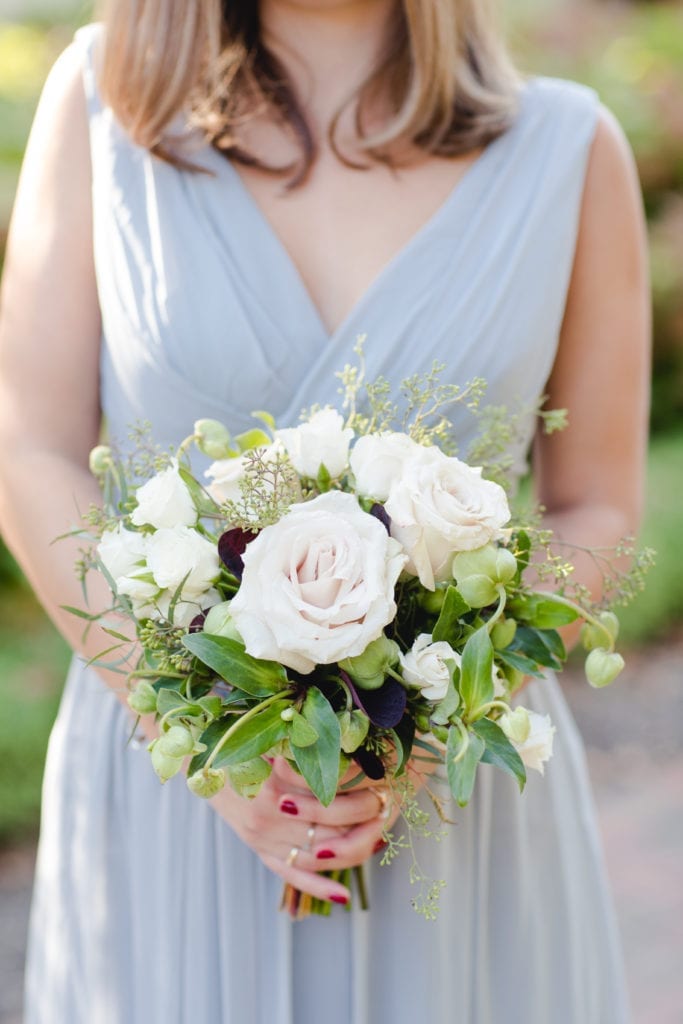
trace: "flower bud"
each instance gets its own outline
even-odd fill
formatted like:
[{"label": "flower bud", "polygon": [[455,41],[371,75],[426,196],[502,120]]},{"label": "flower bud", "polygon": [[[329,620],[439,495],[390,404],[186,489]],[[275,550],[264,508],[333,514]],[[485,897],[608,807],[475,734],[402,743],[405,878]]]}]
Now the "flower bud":
[{"label": "flower bud", "polygon": [[110,447],[106,445],[97,445],[91,451],[89,457],[89,468],[91,473],[97,477],[104,475],[113,464],[112,451]]},{"label": "flower bud", "polygon": [[516,744],[524,744],[530,736],[531,724],[528,711],[523,707],[518,707],[502,715],[498,722],[499,726],[510,741]]},{"label": "flower bud", "polygon": [[502,650],[508,647],[512,642],[516,634],[517,624],[513,618],[499,620],[495,625],[491,633],[491,639],[494,647],[498,650]]},{"label": "flower bud", "polygon": [[127,702],[129,706],[136,714],[143,715],[156,712],[157,708],[157,693],[153,686],[148,681],[143,679],[138,682],[135,690],[128,695]]},{"label": "flower bud", "polygon": [[341,748],[345,753],[350,754],[359,748],[366,738],[369,728],[369,721],[366,715],[360,710],[355,710],[352,712],[343,712],[339,717],[341,732]]},{"label": "flower bud", "polygon": [[282,721],[286,722],[290,722],[294,719],[295,715],[295,710],[293,706],[289,706],[280,713],[280,717]]},{"label": "flower bud", "polygon": [[160,747],[165,755],[171,758],[182,758],[188,755],[192,752],[194,745],[194,740],[192,734],[189,729],[182,725],[174,725],[166,732],[161,735],[156,744],[156,748]]},{"label": "flower bud", "polygon": [[183,760],[182,757],[174,757],[169,755],[160,744],[159,739],[153,742],[150,748],[152,764],[155,772],[163,783],[178,773],[182,767]]},{"label": "flower bud", "polygon": [[456,580],[473,575],[482,575],[488,577],[492,582],[505,584],[511,582],[517,571],[517,561],[514,555],[506,548],[489,543],[480,548],[470,551],[462,552],[456,555],[453,561],[453,574]]},{"label": "flower bud", "polygon": [[421,607],[429,614],[439,615],[442,609],[446,594],[446,587],[438,587],[433,591],[424,591],[420,593],[418,600]]},{"label": "flower bud", "polygon": [[204,621],[203,630],[205,633],[216,636],[222,636],[236,641],[242,644],[242,638],[235,625],[230,613],[231,601],[224,601],[212,606],[207,613]]},{"label": "flower bud", "polygon": [[373,690],[381,687],[386,677],[388,667],[395,665],[399,659],[399,650],[397,644],[383,635],[370,643],[361,655],[354,657],[347,658],[339,662],[339,667],[347,673],[358,687],[368,690]]},{"label": "flower bud", "polygon": [[482,608],[495,603],[498,599],[497,585],[487,576],[477,574],[461,578],[456,578],[457,588],[461,596],[471,608]]},{"label": "flower bud", "polygon": [[585,622],[581,629],[580,638],[582,645],[586,651],[591,651],[597,648],[605,648],[607,638],[605,634],[606,629],[607,635],[611,637],[612,641],[616,641],[619,630],[619,621],[616,615],[611,612],[603,612],[598,616],[598,620],[604,629],[592,622]]},{"label": "flower bud", "polygon": [[220,460],[229,457],[233,454],[230,435],[225,426],[215,419],[202,419],[195,422],[194,429],[195,443],[202,453],[215,460]]},{"label": "flower bud", "polygon": [[263,784],[271,774],[271,767],[262,757],[256,757],[243,763],[230,766],[227,770],[228,778],[234,791],[244,798],[252,799],[257,795]]},{"label": "flower bud", "polygon": [[617,652],[610,652],[602,648],[595,648],[588,655],[585,665],[586,676],[591,686],[598,688],[609,686],[623,669],[625,664],[623,658]]},{"label": "flower bud", "polygon": [[223,769],[203,768],[187,778],[187,783],[188,787],[192,793],[203,798],[208,799],[212,797],[216,794],[224,787],[225,781],[225,773]]}]

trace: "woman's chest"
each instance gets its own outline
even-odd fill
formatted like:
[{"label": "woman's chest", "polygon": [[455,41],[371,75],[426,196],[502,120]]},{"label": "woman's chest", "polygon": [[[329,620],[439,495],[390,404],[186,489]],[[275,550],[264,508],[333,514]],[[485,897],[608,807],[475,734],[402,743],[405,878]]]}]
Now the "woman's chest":
[{"label": "woman's chest", "polygon": [[364,170],[348,168],[333,157],[321,158],[305,184],[288,190],[284,183],[254,169],[241,166],[235,169],[261,214],[283,247],[297,271],[327,331],[332,335],[381,273],[439,211],[481,153],[475,152],[467,156],[451,160],[432,158],[402,169],[392,170],[383,165],[370,165]]}]

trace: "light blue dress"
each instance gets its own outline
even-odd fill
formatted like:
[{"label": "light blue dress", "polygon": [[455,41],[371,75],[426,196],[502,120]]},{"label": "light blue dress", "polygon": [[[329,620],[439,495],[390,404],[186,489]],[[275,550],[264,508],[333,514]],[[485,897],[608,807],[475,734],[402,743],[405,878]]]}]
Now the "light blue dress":
[{"label": "light blue dress", "polygon": [[[281,883],[206,805],[188,792],[181,777],[161,788],[145,751],[127,745],[131,721],[96,673],[73,664],[50,743],[44,788],[43,818],[27,970],[27,1024],[415,1024],[624,1024],[628,1018],[620,957],[581,742],[556,680],[533,683],[524,696],[534,710],[550,713],[557,728],[555,754],[543,778],[533,773],[521,798],[512,780],[484,765],[472,800],[442,842],[419,844],[424,870],[447,881],[437,922],[426,922],[411,910],[407,860],[369,868],[372,911],[334,909],[331,918],[292,923],[278,909]],[[303,405],[337,401],[335,371],[351,360],[356,334],[365,333],[369,376],[398,380],[443,358],[449,379],[461,382],[482,374],[493,402],[528,401],[542,391],[554,359],[572,263],[585,168],[598,114],[596,94],[571,82],[536,77],[525,85],[515,126],[486,149],[440,208],[384,269],[333,336],[329,336],[290,258],[230,164],[210,149],[200,154],[215,176],[179,172],[132,144],[99,99],[93,65],[96,25],[79,31],[75,44],[82,57],[92,144],[95,254],[103,323],[101,382],[103,407],[112,435],[125,438],[130,423],[148,418],[162,444],[178,443],[198,417],[219,417],[235,432],[248,426],[251,409],[269,409],[283,426],[294,424]],[[461,428],[465,448],[470,427],[464,419]]]}]

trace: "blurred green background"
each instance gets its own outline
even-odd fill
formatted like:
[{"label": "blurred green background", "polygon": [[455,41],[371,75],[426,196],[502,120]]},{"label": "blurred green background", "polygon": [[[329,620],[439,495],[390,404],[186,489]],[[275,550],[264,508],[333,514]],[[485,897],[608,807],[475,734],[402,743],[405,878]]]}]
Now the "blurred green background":
[{"label": "blurred green background", "polygon": [[[630,646],[659,642],[673,634],[683,621],[683,574],[676,559],[682,550],[679,496],[683,491],[683,101],[683,10],[679,4],[660,2],[611,3],[606,0],[508,0],[509,40],[523,71],[572,78],[593,85],[621,122],[636,153],[650,229],[655,332],[651,450],[646,521],[642,539],[661,553],[644,595],[623,616],[624,632]],[[0,543],[0,845],[36,833],[44,749],[69,658],[65,647],[37,607],[17,567]],[[69,40],[75,27],[89,19],[89,4],[68,7],[57,0],[0,0],[0,260],[23,149],[39,91],[52,61]]]}]

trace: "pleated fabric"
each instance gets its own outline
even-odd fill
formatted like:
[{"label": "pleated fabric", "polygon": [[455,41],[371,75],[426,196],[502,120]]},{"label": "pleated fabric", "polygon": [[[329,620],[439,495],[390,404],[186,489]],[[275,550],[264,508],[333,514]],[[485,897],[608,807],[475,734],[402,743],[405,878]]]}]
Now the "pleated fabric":
[{"label": "pleated fabric", "polygon": [[[522,797],[511,779],[483,765],[470,806],[449,809],[455,822],[441,841],[416,840],[416,855],[425,874],[446,880],[437,921],[425,921],[412,910],[407,854],[388,867],[368,865],[371,912],[335,908],[330,918],[293,923],[277,910],[281,884],[206,804],[189,793],[181,777],[160,786],[144,749],[128,743],[132,720],[95,673],[74,660],[49,746],[27,968],[26,1024],[410,1024],[626,1024],[629,1018],[618,942],[580,738],[555,677],[531,683],[524,704],[553,717],[556,751],[543,778],[533,772]],[[91,131],[95,256],[103,325],[101,379],[103,409],[111,435],[123,441],[134,422],[147,419],[161,445],[179,443],[199,417],[219,417],[235,432],[248,426],[253,408],[269,409],[283,426],[296,423],[302,406],[338,402],[335,372],[352,360],[357,334],[365,334],[368,375],[397,381],[443,360],[447,379],[461,383],[483,375],[492,403],[534,403],[552,368],[573,260],[585,168],[599,108],[595,92],[572,82],[540,77],[525,82],[515,125],[485,150],[436,213],[389,263],[333,335],[327,332],[295,266],[233,167],[205,144],[194,155],[214,174],[197,175],[163,164],[132,143],[100,98],[96,83],[98,25],[80,30],[73,45],[82,61]],[[476,429],[465,414],[457,424],[464,453]],[[517,440],[516,458],[523,465],[531,421]]]}]

